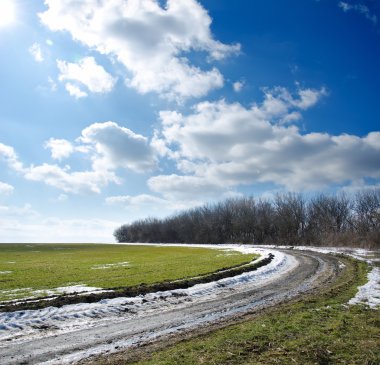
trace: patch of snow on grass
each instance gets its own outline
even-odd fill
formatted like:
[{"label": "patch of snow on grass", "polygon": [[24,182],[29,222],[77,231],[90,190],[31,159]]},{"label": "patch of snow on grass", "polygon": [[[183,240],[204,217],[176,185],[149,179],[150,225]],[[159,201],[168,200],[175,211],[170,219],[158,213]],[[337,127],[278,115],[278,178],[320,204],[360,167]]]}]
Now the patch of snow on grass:
[{"label": "patch of snow on grass", "polygon": [[104,292],[103,288],[94,287],[90,287],[86,285],[73,285],[71,286],[59,287],[51,289],[41,289],[35,290],[31,288],[21,288],[9,290],[4,290],[0,291],[0,294],[4,297],[10,298],[14,298],[16,293],[19,299],[8,299],[4,301],[1,301],[1,303],[12,303],[21,301],[26,300],[35,299],[43,297],[53,297],[64,294],[79,294],[99,292]]},{"label": "patch of snow on grass", "polygon": [[114,268],[125,267],[129,267],[130,265],[130,263],[128,262],[117,262],[119,263],[101,264],[92,266],[91,269],[107,269]]},{"label": "patch of snow on grass", "polygon": [[12,274],[11,273],[13,272],[11,271],[0,271],[0,275]]},{"label": "patch of snow on grass", "polygon": [[102,290],[102,288],[92,287],[90,287],[86,285],[74,285],[72,286],[59,287],[49,290],[41,290],[41,292],[46,292],[50,293],[47,295],[62,294],[66,294],[83,293],[87,293]]},{"label": "patch of snow on grass", "polygon": [[358,288],[358,292],[355,297],[351,299],[348,303],[352,305],[355,304],[365,304],[372,308],[380,308],[380,270],[378,267],[374,267],[371,272],[368,273],[368,282],[364,285]]}]

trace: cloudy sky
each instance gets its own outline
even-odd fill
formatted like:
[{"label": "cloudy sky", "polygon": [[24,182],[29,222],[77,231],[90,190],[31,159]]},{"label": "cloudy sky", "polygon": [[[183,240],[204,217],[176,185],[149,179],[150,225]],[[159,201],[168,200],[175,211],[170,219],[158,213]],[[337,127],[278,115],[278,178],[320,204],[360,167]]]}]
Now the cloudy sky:
[{"label": "cloudy sky", "polygon": [[166,0],[0,0],[0,242],[111,242],[113,231],[118,225],[149,216],[161,217],[192,206],[242,194],[267,195],[279,191],[293,191],[314,194],[318,192],[353,191],[380,183],[380,110],[379,106],[380,0],[287,0]]}]

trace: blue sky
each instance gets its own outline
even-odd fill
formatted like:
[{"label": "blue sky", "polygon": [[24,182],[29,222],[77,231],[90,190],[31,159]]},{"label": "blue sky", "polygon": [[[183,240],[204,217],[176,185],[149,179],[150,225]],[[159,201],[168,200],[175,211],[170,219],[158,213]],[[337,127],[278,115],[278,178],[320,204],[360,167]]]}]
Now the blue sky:
[{"label": "blue sky", "polygon": [[380,1],[288,0],[241,0],[234,2],[223,0],[133,0],[95,1],[48,0],[44,1],[0,0],[0,242],[108,242],[113,240],[112,233],[118,225],[149,216],[162,217],[182,209],[232,196],[248,194],[269,196],[281,190],[307,193],[344,191],[348,193],[378,185],[380,178],[379,86],[380,30]]}]

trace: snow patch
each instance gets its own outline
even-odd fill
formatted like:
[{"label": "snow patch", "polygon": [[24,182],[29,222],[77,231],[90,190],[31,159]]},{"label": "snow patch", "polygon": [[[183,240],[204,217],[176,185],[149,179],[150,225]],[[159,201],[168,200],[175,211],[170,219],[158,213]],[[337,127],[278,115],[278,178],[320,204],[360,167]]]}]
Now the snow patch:
[{"label": "snow patch", "polygon": [[62,287],[58,287],[53,289],[36,291],[34,292],[41,292],[48,293],[48,295],[60,294],[64,294],[85,293],[93,292],[97,291],[102,290],[102,288],[92,287],[85,285],[80,284],[78,285],[66,286]]},{"label": "snow patch", "polygon": [[68,294],[66,295],[74,294],[94,293],[105,292],[102,288],[94,287],[90,287],[86,285],[80,284],[81,285],[76,285],[61,287],[50,289],[41,289],[35,290],[31,288],[21,288],[9,290],[0,290],[0,296],[8,298],[14,298],[14,294],[18,295],[18,299],[9,300],[1,301],[2,304],[7,303],[16,303],[20,301],[25,300],[36,299],[42,297],[51,297],[45,299],[48,300],[54,299],[57,295]]},{"label": "snow patch", "polygon": [[96,269],[94,270],[101,269],[117,268],[120,267],[129,267],[130,265],[130,263],[128,262],[119,262],[117,263],[101,264],[92,266],[91,269]]},{"label": "snow patch", "polygon": [[11,271],[0,271],[0,275],[12,274],[11,273],[13,272]]},{"label": "snow patch", "polygon": [[364,285],[358,288],[358,292],[355,297],[351,299],[348,303],[352,305],[355,304],[365,304],[372,308],[380,308],[380,270],[378,267],[374,267],[371,272],[368,273],[368,282]]}]

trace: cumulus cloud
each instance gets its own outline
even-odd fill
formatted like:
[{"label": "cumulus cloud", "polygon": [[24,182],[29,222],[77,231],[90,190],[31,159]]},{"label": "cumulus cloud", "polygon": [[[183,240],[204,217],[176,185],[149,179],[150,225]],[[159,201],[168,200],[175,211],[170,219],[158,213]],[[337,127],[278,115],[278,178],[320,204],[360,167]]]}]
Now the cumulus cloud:
[{"label": "cumulus cloud", "polygon": [[7,195],[13,193],[14,189],[15,188],[11,185],[7,183],[5,183],[0,181],[0,194]]},{"label": "cumulus cloud", "polygon": [[82,90],[77,86],[71,83],[66,83],[65,86],[65,88],[69,94],[77,99],[78,99],[89,96],[88,95],[88,94]]},{"label": "cumulus cloud", "polygon": [[44,60],[43,54],[42,51],[40,44],[36,43],[32,43],[34,44],[29,48],[29,53],[32,55],[36,62],[43,62]]},{"label": "cumulus cloud", "polygon": [[41,165],[32,165],[28,167],[23,165],[18,158],[12,147],[0,143],[0,156],[2,156],[9,167],[22,175],[25,179],[33,181],[39,181],[51,186],[58,188],[68,193],[76,193],[91,192],[100,193],[102,187],[107,186],[110,182],[121,183],[114,172],[107,169],[108,168],[98,169],[96,165],[92,167],[92,170],[85,171],[71,172],[69,166],[62,167],[58,165],[54,165],[45,163]]},{"label": "cumulus cloud", "polygon": [[0,143],[0,158],[5,161],[10,168],[16,171],[22,171],[23,169],[22,163],[19,161],[18,157],[13,148],[13,147]]},{"label": "cumulus cloud", "polygon": [[55,159],[60,160],[68,157],[74,152],[74,148],[72,144],[68,141],[64,139],[58,139],[50,138],[49,140],[45,142],[44,147],[51,150],[51,155],[53,159]]},{"label": "cumulus cloud", "polygon": [[78,85],[71,83],[75,82],[86,87],[91,93],[106,93],[112,90],[116,82],[116,78],[112,77],[101,65],[98,65],[93,57],[85,57],[77,63],[71,63],[57,59],[57,65],[60,72],[58,79],[63,82],[68,81],[65,86],[67,91],[74,97],[79,98],[87,96],[87,93],[82,90]]},{"label": "cumulus cloud", "polygon": [[104,123],[95,123],[86,128],[82,131],[82,135],[79,140],[83,143],[94,146],[100,157],[94,162],[98,166],[106,166],[115,169],[120,167],[130,169],[134,171],[141,172],[152,170],[156,165],[156,158],[147,138],[134,132],[127,128],[119,126],[117,123],[109,121]]},{"label": "cumulus cloud", "polygon": [[298,119],[303,111],[316,104],[326,93],[325,89],[316,90],[308,89],[299,90],[295,96],[285,89],[277,88],[273,90],[265,90],[264,101],[247,108],[238,103],[231,104],[224,101],[198,103],[191,114],[185,115],[171,111],[161,112],[162,131],[156,133],[156,144],[161,146],[161,151],[176,161],[177,167],[181,174],[154,177],[149,180],[149,185],[152,190],[164,194],[190,194],[214,189],[231,188],[243,184],[272,183],[287,187],[292,190],[313,189],[336,183],[345,183],[351,180],[366,177],[380,179],[380,132],[373,132],[364,137],[344,134],[335,136],[325,133],[302,133],[294,124],[284,125],[284,119],[290,123],[292,119]]},{"label": "cumulus cloud", "polygon": [[377,22],[377,18],[376,15],[371,13],[369,8],[365,5],[360,3],[356,4],[350,4],[346,2],[342,1],[340,1],[338,5],[344,12],[353,11],[355,11],[363,15],[370,21],[374,24],[378,23]]},{"label": "cumulus cloud", "polygon": [[244,85],[244,82],[242,81],[237,81],[233,83],[233,87],[234,91],[238,93],[239,92],[243,89]]},{"label": "cumulus cloud", "polygon": [[150,144],[148,138],[135,133],[129,129],[121,126],[114,122],[107,122],[93,124],[83,130],[75,145],[68,140],[50,138],[43,146],[51,150],[52,158],[59,161],[70,156],[73,152],[80,152],[90,158],[91,164],[91,169],[80,171],[71,171],[70,166],[44,163],[40,165],[23,166],[13,148],[0,143],[0,156],[8,165],[12,169],[20,173],[28,180],[39,181],[62,190],[67,193],[78,193],[89,192],[100,193],[102,188],[111,183],[120,184],[121,180],[115,172],[119,168],[131,170],[139,173],[151,171],[157,166],[156,151]]},{"label": "cumulus cloud", "polygon": [[53,31],[68,31],[73,39],[105,55],[114,58],[124,65],[129,75],[125,83],[141,93],[154,92],[171,99],[180,99],[205,96],[211,89],[222,87],[224,78],[216,67],[206,70],[191,64],[187,56],[188,52],[207,52],[210,60],[219,60],[240,51],[240,45],[227,45],[213,38],[210,28],[212,20],[200,3],[195,0],[168,0],[164,8],[158,0],[122,0],[106,1],[46,0],[47,10],[39,15],[42,22]]},{"label": "cumulus cloud", "polygon": [[99,193],[101,192],[101,188],[107,185],[111,182],[118,184],[120,180],[113,171],[105,169],[95,169],[87,171],[82,171],[72,172],[66,167],[61,167],[57,165],[48,164],[44,163],[44,164],[27,168],[24,173],[24,177],[29,180],[43,182],[48,185],[55,187],[69,193],[81,193],[91,191],[89,192]]}]

